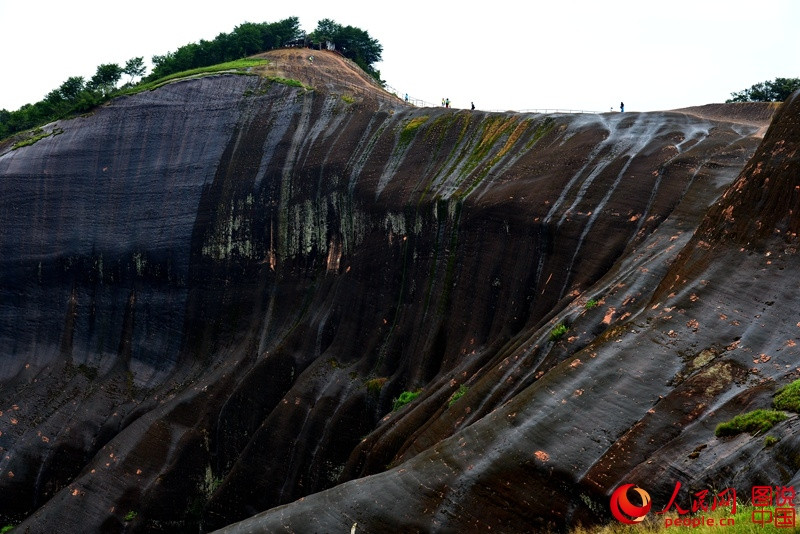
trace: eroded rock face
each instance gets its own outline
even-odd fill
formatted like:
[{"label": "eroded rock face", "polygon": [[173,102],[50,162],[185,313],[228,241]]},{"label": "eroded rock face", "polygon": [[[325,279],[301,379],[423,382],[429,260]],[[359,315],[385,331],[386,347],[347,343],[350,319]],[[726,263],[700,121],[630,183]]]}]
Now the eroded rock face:
[{"label": "eroded rock face", "polygon": [[[35,530],[213,530],[303,497],[232,528],[346,531],[356,522],[367,530],[503,527],[503,531],[602,519],[604,495],[634,474],[675,482],[657,469],[678,469],[687,484],[734,480],[744,451],[780,472],[790,470],[792,417],[776,430],[786,439],[765,453],[758,438],[717,441],[712,427],[744,405],[763,403],[787,375],[797,328],[786,315],[795,294],[777,278],[790,275],[794,253],[771,245],[772,257],[738,242],[716,255],[717,227],[707,221],[710,242],[691,235],[754,154],[760,126],[678,113],[579,115],[526,115],[406,108],[403,103],[330,88],[315,92],[245,76],[217,76],[168,85],[156,91],[113,101],[90,116],[57,124],[65,132],[0,156],[0,448],[0,514]],[[786,165],[795,165],[796,131],[771,130],[761,150],[782,140]],[[394,413],[391,403],[403,390],[420,390],[420,397]],[[570,326],[563,338],[551,342],[550,331],[560,322]],[[752,356],[763,352],[772,358],[753,373]],[[697,458],[682,461],[700,442],[709,444]],[[793,240],[790,222],[776,239]]]}]

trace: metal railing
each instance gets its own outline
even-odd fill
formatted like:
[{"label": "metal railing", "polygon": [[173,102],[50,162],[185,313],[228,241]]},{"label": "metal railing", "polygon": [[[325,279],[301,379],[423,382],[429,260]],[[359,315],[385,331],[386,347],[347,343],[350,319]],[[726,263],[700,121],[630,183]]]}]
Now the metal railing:
[{"label": "metal railing", "polygon": [[[556,108],[537,108],[533,109],[527,109],[515,110],[511,109],[497,110],[482,110],[480,111],[499,112],[533,113],[542,114],[555,114],[559,113],[568,114],[598,114],[603,112],[599,111],[578,109]],[[442,107],[441,104],[434,104],[420,99],[414,98],[402,92],[387,84],[383,88],[388,92],[394,94],[397,98],[417,107]]]},{"label": "metal railing", "polygon": [[517,112],[522,113],[532,113],[547,114],[556,113],[579,114],[598,114],[603,112],[597,111],[588,110],[568,109],[551,109],[529,109],[517,110]]}]

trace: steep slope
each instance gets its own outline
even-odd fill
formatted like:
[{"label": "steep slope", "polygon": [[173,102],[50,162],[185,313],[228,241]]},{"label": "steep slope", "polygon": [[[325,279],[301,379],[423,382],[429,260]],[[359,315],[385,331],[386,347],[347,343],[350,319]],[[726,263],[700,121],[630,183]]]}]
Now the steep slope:
[{"label": "steep slope", "polygon": [[[90,116],[50,125],[64,132],[0,156],[0,482],[2,519],[41,530],[190,530],[218,528],[285,503],[305,499],[251,520],[260,528],[347,530],[355,521],[373,531],[388,523],[410,530],[575,521],[597,517],[578,495],[597,500],[654,451],[637,441],[634,458],[604,455],[634,438],[660,397],[677,400],[703,389],[707,411],[666,410],[652,427],[674,429],[673,444],[694,419],[716,421],[709,408],[742,388],[730,384],[739,368],[720,360],[698,371],[687,364],[686,318],[665,299],[692,298],[691,292],[666,289],[667,273],[705,214],[754,153],[763,123],[706,119],[687,112],[543,116],[410,108],[359,78],[339,57],[324,51],[289,50],[265,55],[272,61],[264,75],[302,80],[306,89],[257,77],[223,75],[174,83],[149,93],[116,99]],[[392,400],[405,390],[420,390],[420,398],[392,414]],[[570,325],[566,337],[553,343],[548,334],[558,321]],[[745,321],[708,335],[722,345]],[[464,384],[467,394],[451,404],[450,397]],[[583,305],[591,297],[602,304],[587,310]],[[700,474],[715,477],[719,471],[708,466]]]},{"label": "steep slope", "polygon": [[[769,408],[775,389],[800,376],[797,342],[800,334],[796,311],[798,299],[797,208],[800,204],[799,100],[796,93],[781,109],[759,149],[740,176],[712,208],[692,238],[666,272],[664,223],[642,247],[622,262],[625,267],[592,287],[590,293],[603,293],[613,325],[584,349],[576,352],[487,416],[389,471],[342,485],[229,527],[225,532],[241,532],[253,529],[341,530],[354,523],[367,531],[379,531],[401,524],[404,531],[452,530],[522,532],[599,520],[606,513],[609,493],[617,486],[630,481],[648,489],[657,509],[665,508],[677,482],[683,483],[682,503],[686,508],[690,494],[715,488],[738,488],[741,496],[755,485],[800,485],[800,420],[794,414],[769,432],[780,441],[770,448],[762,435],[714,438],[715,425],[747,410]],[[514,373],[531,352],[522,346],[498,365],[494,384]],[[575,317],[572,329],[586,329],[597,323],[591,312],[568,307],[559,318]],[[464,397],[465,406],[454,417],[466,417],[483,400]],[[614,325],[613,315],[625,309],[626,320]]]}]

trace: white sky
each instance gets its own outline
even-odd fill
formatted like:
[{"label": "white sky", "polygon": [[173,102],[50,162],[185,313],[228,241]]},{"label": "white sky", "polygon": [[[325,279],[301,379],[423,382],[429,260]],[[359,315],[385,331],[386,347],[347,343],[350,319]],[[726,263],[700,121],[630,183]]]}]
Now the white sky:
[{"label": "white sky", "polygon": [[376,65],[385,81],[401,94],[436,104],[448,96],[454,107],[468,107],[473,100],[479,110],[517,110],[551,108],[606,111],[624,101],[627,111],[663,110],[724,101],[733,92],[776,77],[800,77],[800,0],[712,0],[634,1],[566,0],[548,1],[494,0],[478,4],[437,0],[388,2],[335,0],[267,1],[224,0],[218,1],[137,0],[126,2],[87,0],[0,0],[0,109],[16,110],[25,103],[38,101],[70,76],[91,77],[99,64],[113,62],[122,65],[131,57],[144,56],[149,67],[151,57],[203,39],[209,40],[243,22],[274,22],[296,15],[302,28],[310,32],[323,17],[364,29],[383,45],[383,61]]}]

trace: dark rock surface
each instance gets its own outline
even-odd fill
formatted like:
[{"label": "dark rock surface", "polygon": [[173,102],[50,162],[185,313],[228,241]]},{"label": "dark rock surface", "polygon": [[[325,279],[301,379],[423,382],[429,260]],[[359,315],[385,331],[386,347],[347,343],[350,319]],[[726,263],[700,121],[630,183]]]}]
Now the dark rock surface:
[{"label": "dark rock surface", "polygon": [[[688,486],[798,482],[796,415],[772,430],[782,441],[767,450],[761,437],[714,438],[714,425],[750,407],[767,407],[776,387],[798,376],[798,283],[796,277],[798,102],[782,107],[757,153],[766,112],[716,109],[712,119],[691,112],[585,115],[525,115],[410,108],[357,81],[332,54],[316,52],[312,68],[301,56],[283,55],[283,77],[298,77],[318,90],[292,87],[253,76],[216,76],[170,84],[158,90],[116,100],[85,117],[56,124],[64,132],[15,151],[0,148],[0,381],[0,516],[33,532],[58,531],[235,531],[347,532],[355,522],[361,531],[527,531],[605,518],[607,495],[621,482],[642,480],[658,499],[680,479]],[[420,397],[394,413],[391,402],[403,391],[420,389]],[[570,326],[565,336],[552,342],[549,333],[559,322]]]}]

